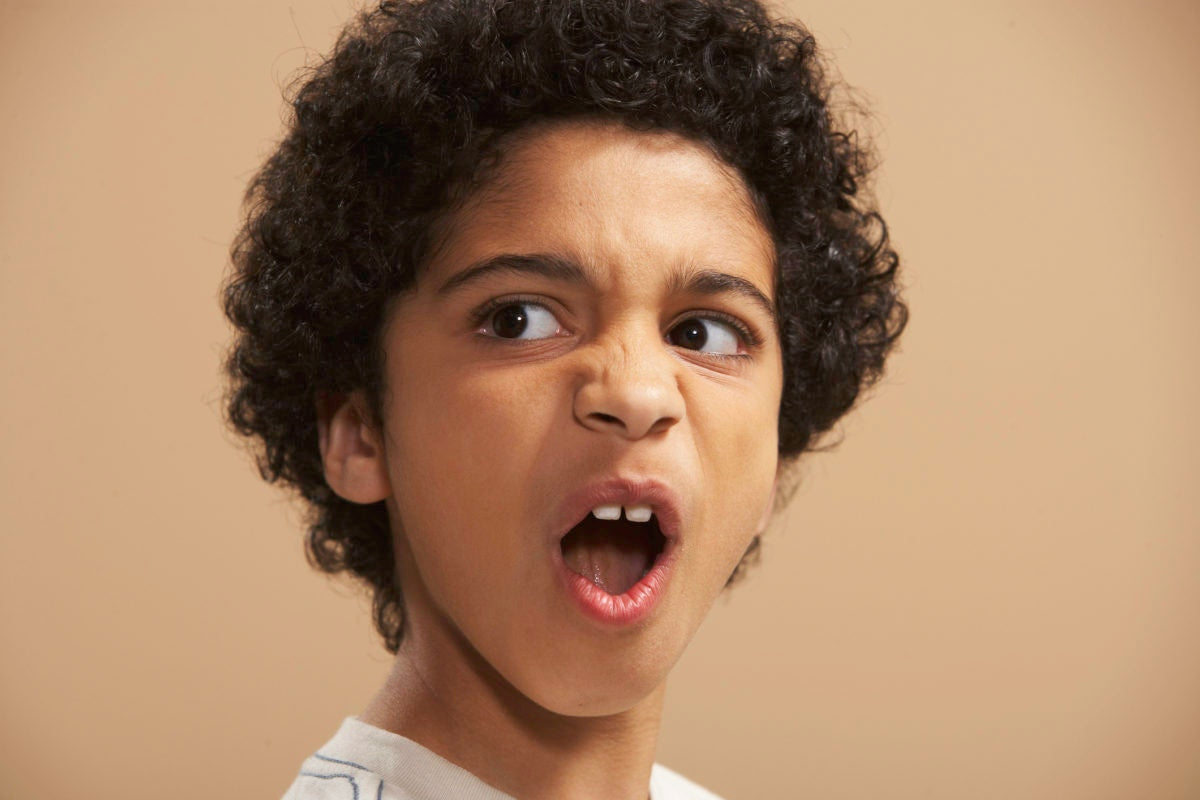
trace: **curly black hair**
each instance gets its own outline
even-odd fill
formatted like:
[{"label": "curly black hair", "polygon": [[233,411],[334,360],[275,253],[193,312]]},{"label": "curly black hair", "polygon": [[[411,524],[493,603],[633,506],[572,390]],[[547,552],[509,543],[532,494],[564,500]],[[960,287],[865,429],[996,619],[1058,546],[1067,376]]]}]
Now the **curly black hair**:
[{"label": "curly black hair", "polygon": [[361,15],[342,33],[333,52],[298,85],[285,137],[247,189],[245,222],[232,248],[233,271],[224,288],[224,310],[237,332],[226,366],[230,385],[227,414],[236,431],[256,439],[263,478],[293,486],[310,509],[307,550],[311,563],[329,573],[348,571],[372,588],[374,621],[389,651],[396,652],[403,632],[403,607],[385,504],[357,505],[337,496],[326,483],[318,443],[316,404],[319,395],[363,390],[377,418],[383,383],[380,335],[389,299],[411,287],[430,250],[434,227],[479,182],[507,136],[541,120],[602,117],[640,130],[669,130],[706,145],[744,177],[777,248],[776,290],[784,372],[778,434],[782,464],[810,448],[882,373],[884,360],[908,318],[896,284],[898,257],[889,244],[886,226],[862,187],[871,167],[871,150],[850,131],[839,130],[830,106],[832,90],[809,33],[799,25],[775,20],[754,0],[389,0]]}]

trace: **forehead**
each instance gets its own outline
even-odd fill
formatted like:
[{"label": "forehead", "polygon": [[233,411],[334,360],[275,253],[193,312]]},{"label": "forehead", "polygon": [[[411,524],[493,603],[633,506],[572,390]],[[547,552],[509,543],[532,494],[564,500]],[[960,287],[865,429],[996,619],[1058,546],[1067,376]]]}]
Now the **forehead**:
[{"label": "forehead", "polygon": [[539,125],[514,135],[501,149],[500,160],[449,221],[430,266],[435,274],[478,259],[508,252],[554,252],[588,267],[599,268],[636,261],[643,266],[705,267],[754,272],[765,290],[773,289],[774,243],[758,215],[750,192],[739,174],[706,146],[677,134],[661,131],[636,131],[614,122],[579,120]]}]

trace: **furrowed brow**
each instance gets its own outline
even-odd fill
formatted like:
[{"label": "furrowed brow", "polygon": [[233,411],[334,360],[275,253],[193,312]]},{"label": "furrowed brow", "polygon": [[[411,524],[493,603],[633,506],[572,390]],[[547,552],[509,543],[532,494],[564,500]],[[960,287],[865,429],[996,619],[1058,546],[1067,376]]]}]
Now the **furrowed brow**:
[{"label": "furrowed brow", "polygon": [[437,289],[436,294],[445,295],[459,289],[468,284],[489,276],[506,273],[538,276],[568,283],[585,284],[589,282],[585,273],[579,265],[567,259],[551,254],[503,254],[482,260],[453,275]]},{"label": "furrowed brow", "polygon": [[747,298],[760,307],[773,323],[777,323],[777,315],[773,301],[749,280],[733,275],[715,270],[701,270],[682,275],[677,282],[677,288],[685,292],[703,295],[735,294]]}]

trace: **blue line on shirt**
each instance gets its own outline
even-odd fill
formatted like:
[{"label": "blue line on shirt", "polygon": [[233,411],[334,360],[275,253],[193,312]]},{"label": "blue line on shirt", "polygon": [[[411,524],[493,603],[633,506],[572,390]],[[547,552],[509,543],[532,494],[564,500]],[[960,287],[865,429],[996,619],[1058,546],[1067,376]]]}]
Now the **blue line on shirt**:
[{"label": "blue line on shirt", "polygon": [[344,760],[334,758],[324,755],[319,752],[314,753],[315,758],[326,761],[350,766],[367,772],[371,772],[371,770],[360,764]]},{"label": "blue line on shirt", "polygon": [[312,777],[322,779],[344,778],[349,781],[353,792],[353,800],[358,800],[358,787],[353,777],[347,774],[322,774],[302,771],[298,774],[302,776]]}]

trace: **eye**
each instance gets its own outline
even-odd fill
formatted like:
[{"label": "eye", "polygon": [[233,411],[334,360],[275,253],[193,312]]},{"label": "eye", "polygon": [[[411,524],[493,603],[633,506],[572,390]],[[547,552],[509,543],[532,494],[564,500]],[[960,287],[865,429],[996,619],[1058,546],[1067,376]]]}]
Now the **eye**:
[{"label": "eye", "polygon": [[530,302],[510,302],[498,307],[486,316],[480,332],[487,335],[505,339],[527,339],[534,340],[554,337],[562,332],[562,326],[552,312],[543,305]]},{"label": "eye", "polygon": [[669,342],[676,346],[691,350],[722,355],[739,355],[742,351],[742,335],[734,325],[728,322],[709,318],[692,317],[679,322],[669,331],[667,337]]}]

